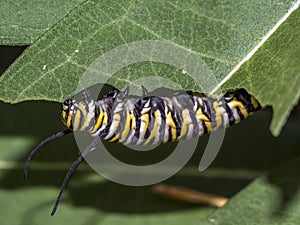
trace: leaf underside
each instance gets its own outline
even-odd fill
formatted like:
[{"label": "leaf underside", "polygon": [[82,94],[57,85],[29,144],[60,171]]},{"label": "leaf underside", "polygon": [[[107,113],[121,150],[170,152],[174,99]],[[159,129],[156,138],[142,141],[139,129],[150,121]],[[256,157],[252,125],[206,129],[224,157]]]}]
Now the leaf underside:
[{"label": "leaf underside", "polygon": [[[293,1],[235,1],[192,1],[188,2],[158,1],[123,1],[119,2],[109,1],[72,1],[67,4],[56,3],[51,6],[44,4],[37,5],[37,9],[28,7],[29,3],[18,5],[4,4],[4,8],[9,8],[12,13],[19,13],[20,17],[11,19],[4,10],[0,11],[4,15],[1,21],[3,33],[0,39],[2,43],[11,45],[23,43],[33,43],[22,55],[0,78],[0,99],[6,102],[15,103],[28,100],[45,100],[61,102],[74,94],[79,81],[86,70],[103,54],[115,48],[135,41],[152,40],[165,41],[180,47],[184,50],[193,54],[206,63],[218,83],[249,53],[286,13],[294,5]],[[274,117],[271,127],[272,134],[278,135],[288,116],[290,111],[299,98],[299,73],[300,67],[299,58],[299,9],[271,36],[271,39],[225,84],[223,89],[245,87],[264,105],[273,105]],[[147,87],[157,87],[161,84],[176,83],[177,87],[187,90],[202,91],[196,83],[194,78],[183,72],[185,68],[179,68],[161,63],[153,62],[142,62],[130,65],[118,71],[106,82],[118,88],[122,88],[129,84],[135,84],[136,80],[147,77],[151,78],[142,83]],[[200,74],[200,82],[205,80],[206,75]],[[115,64],[114,60],[107,59],[108,64]],[[25,21],[23,28],[19,25]],[[158,80],[162,78],[169,82]]]}]

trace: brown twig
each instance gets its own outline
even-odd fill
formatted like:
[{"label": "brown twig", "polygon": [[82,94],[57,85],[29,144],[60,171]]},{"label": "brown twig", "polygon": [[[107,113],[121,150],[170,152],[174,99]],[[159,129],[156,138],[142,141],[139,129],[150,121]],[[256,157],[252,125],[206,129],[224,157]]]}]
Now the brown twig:
[{"label": "brown twig", "polygon": [[189,188],[179,187],[162,184],[156,184],[158,185],[154,185],[152,191],[156,194],[169,198],[183,201],[193,203],[212,205],[212,206],[221,207],[225,204],[227,203],[228,199],[224,197],[216,195],[209,194],[190,189]]}]

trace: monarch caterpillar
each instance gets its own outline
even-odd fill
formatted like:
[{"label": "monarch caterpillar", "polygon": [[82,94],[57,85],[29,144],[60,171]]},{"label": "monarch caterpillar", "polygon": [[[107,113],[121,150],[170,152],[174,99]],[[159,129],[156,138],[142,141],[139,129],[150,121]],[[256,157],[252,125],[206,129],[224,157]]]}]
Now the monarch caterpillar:
[{"label": "monarch caterpillar", "polygon": [[78,157],[69,170],[65,177],[51,215],[55,214],[63,192],[66,188],[73,173],[86,156],[94,149],[101,139],[112,142],[120,142],[124,144],[156,144],[187,139],[208,133],[220,127],[225,127],[233,125],[246,118],[252,113],[261,109],[260,103],[250,94],[243,88],[228,91],[222,96],[218,98],[209,97],[204,94],[195,92],[172,91],[170,95],[159,97],[155,95],[150,95],[145,87],[142,86],[143,94],[142,96],[129,95],[129,88],[128,87],[122,92],[116,89],[110,92],[100,99],[96,100],[92,99],[89,91],[85,90],[63,102],[61,114],[63,122],[69,129],[57,133],[45,139],[32,150],[28,157],[24,171],[23,178],[26,179],[32,158],[37,151],[45,144],[53,140],[66,135],[75,131],[84,131],[89,133],[94,139]]}]

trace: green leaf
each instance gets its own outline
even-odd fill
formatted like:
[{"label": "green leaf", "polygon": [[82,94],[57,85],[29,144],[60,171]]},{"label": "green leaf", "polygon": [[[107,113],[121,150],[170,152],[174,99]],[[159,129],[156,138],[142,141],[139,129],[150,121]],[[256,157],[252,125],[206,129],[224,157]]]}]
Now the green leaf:
[{"label": "green leaf", "polygon": [[233,88],[237,86],[242,86],[253,92],[263,105],[272,105],[274,114],[270,129],[275,136],[279,135],[279,134],[288,117],[290,112],[297,103],[300,95],[300,19],[300,10],[296,10],[288,19],[248,61],[234,74],[224,86],[224,88]]},{"label": "green leaf", "polygon": [[[77,5],[73,11],[66,14],[77,2],[61,7],[56,7],[58,3],[52,8],[59,8],[56,13],[65,18],[50,28],[46,25],[38,25],[42,29],[47,29],[2,76],[0,80],[0,99],[6,102],[15,103],[27,100],[40,100],[61,101],[73,95],[80,79],[88,68],[102,55],[119,46],[136,41],[151,40],[160,40],[174,45],[204,61],[220,84],[235,67],[242,62],[249,52],[256,48],[269,31],[273,29],[282,18],[288,17],[288,11],[296,8],[293,1],[224,1],[215,2],[211,1],[186,2],[160,1],[125,1],[117,2],[108,1],[87,1]],[[297,41],[284,48],[286,54],[294,55],[293,65],[289,65],[289,60],[284,61],[284,65],[276,77],[269,82],[271,66],[269,71],[255,69],[263,67],[266,58],[254,61],[260,65],[247,72],[249,85],[245,84],[254,95],[264,104],[273,104],[275,112],[275,119],[272,124],[272,132],[277,135],[299,95],[299,91],[290,92],[286,90],[292,76],[296,73],[299,66],[297,54]],[[129,84],[134,84],[135,80],[146,77],[164,78],[176,83],[179,88],[201,91],[194,79],[183,72],[185,68],[177,68],[159,63],[144,62],[128,66],[118,71],[107,83],[119,88]],[[289,42],[290,38],[297,40],[298,11],[281,29],[286,31],[284,42]],[[282,98],[277,98],[279,92],[275,91],[270,92],[270,85],[263,94],[261,86],[273,83],[277,86],[272,90],[280,90]],[[237,76],[239,81],[233,81],[230,87],[237,87],[244,86],[245,81],[244,76]],[[204,85],[206,76],[202,71],[198,71],[200,82]],[[157,87],[157,83],[167,83],[158,79],[146,83]],[[279,43],[283,43],[279,31],[275,34]],[[115,60],[106,59],[107,64],[116,65]],[[278,46],[270,48],[271,56],[275,50],[282,48]],[[296,68],[288,70],[289,77],[285,77],[286,72],[285,68]],[[6,18],[3,27],[10,26]],[[105,69],[95,68],[100,72],[105,73]],[[8,30],[8,34],[13,38],[12,32]],[[30,37],[38,35],[29,33]],[[280,80],[288,80],[281,84]],[[290,36],[294,31],[296,36]],[[261,71],[266,72],[261,77]],[[285,55],[281,52],[280,57]],[[47,24],[52,24],[46,20]]]},{"label": "green leaf", "polygon": [[61,1],[42,1],[35,0],[31,1],[1,1],[0,16],[0,45],[26,45],[34,43],[41,35],[47,31],[56,23],[62,19],[83,1],[76,0],[72,0],[67,2]]},{"label": "green leaf", "polygon": [[228,202],[224,207],[218,210],[207,218],[199,223],[202,224],[227,225],[242,224],[246,225],[255,224],[266,224],[270,225],[289,224],[293,225],[299,223],[300,203],[299,181],[300,163],[300,157],[278,168],[265,176],[257,179],[251,184]]}]

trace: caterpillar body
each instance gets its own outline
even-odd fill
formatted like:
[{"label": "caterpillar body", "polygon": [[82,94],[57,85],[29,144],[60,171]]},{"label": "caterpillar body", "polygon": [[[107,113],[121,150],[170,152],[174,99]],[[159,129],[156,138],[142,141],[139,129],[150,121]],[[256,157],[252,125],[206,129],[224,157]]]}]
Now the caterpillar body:
[{"label": "caterpillar body", "polygon": [[208,133],[220,127],[227,127],[235,124],[246,118],[252,113],[261,109],[261,106],[257,99],[242,88],[228,91],[221,97],[211,97],[201,93],[186,91],[172,91],[168,96],[149,95],[147,89],[142,86],[143,96],[128,95],[129,89],[127,88],[123,92],[116,89],[110,92],[100,99],[96,100],[92,99],[89,91],[85,90],[73,97],[63,102],[61,114],[63,123],[67,126],[67,130],[60,132],[49,137],[44,140],[32,150],[28,157],[24,171],[24,179],[26,178],[32,158],[39,149],[48,142],[76,131],[83,131],[89,133],[94,139],[78,157],[66,175],[62,185],[51,215],[55,214],[62,195],[69,182],[70,178],[78,166],[91,151],[95,149],[100,140],[104,140],[112,142],[120,142],[124,144],[140,144],[144,145],[165,143],[182,139],[187,139]]},{"label": "caterpillar body", "polygon": [[203,94],[192,92],[174,91],[174,96],[149,96],[147,91],[143,86],[143,96],[128,96],[128,88],[123,92],[114,90],[106,95],[101,99],[96,101],[90,98],[88,93],[82,91],[82,98],[78,101],[73,98],[67,100],[63,103],[62,112],[62,120],[68,128],[74,131],[85,131],[96,137],[97,136],[104,140],[112,142],[120,142],[126,144],[157,144],[200,136],[211,131],[216,129],[221,126],[227,127],[237,123],[246,118],[252,113],[260,109],[261,107],[257,100],[244,89],[238,89],[229,91],[223,96],[219,98],[215,98],[209,97]]}]

